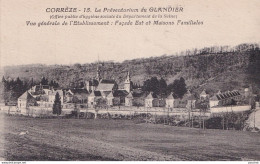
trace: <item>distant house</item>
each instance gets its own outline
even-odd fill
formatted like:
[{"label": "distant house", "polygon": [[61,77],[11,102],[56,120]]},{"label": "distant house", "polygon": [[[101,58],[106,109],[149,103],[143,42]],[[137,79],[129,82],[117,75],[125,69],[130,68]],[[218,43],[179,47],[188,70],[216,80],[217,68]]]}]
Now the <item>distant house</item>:
[{"label": "distant house", "polygon": [[131,92],[125,97],[125,106],[133,106],[133,98],[134,98]]},{"label": "distant house", "polygon": [[88,107],[90,108],[94,108],[96,104],[96,101],[97,99],[102,97],[100,91],[92,91],[92,92],[88,97]]},{"label": "distant house", "polygon": [[107,99],[107,105],[109,106],[113,106],[114,105],[113,102],[115,97],[114,96],[112,92],[110,92],[110,94],[106,97]]},{"label": "distant house", "polygon": [[182,101],[186,102],[186,108],[189,109],[195,109],[196,99],[194,95],[189,92],[183,97]]},{"label": "distant house", "polygon": [[164,107],[169,108],[174,108],[174,100],[173,93],[169,93],[171,94],[166,98],[165,103],[166,101],[166,106]]},{"label": "distant house", "polygon": [[18,106],[17,106],[19,110],[20,110],[22,114],[26,114],[27,112],[27,108],[30,106],[35,106],[36,104],[36,100],[27,90],[25,93],[21,95],[18,99]]},{"label": "distant house", "polygon": [[151,91],[145,99],[145,107],[153,107],[153,104],[154,98],[152,94],[152,93]]},{"label": "distant house", "polygon": [[210,106],[210,107],[217,106],[222,106],[229,105],[235,102],[240,101],[242,96],[241,95],[239,91],[235,90],[231,91],[227,91],[223,93],[218,93],[213,96],[214,97],[211,97],[209,102]]},{"label": "distant house", "polygon": [[208,98],[208,93],[207,95],[205,88],[200,94],[200,99],[204,99]]},{"label": "distant house", "polygon": [[220,105],[219,104],[219,97],[218,99],[217,94],[214,94],[214,96],[210,98],[209,105],[211,107]]},{"label": "distant house", "polygon": [[89,94],[87,90],[83,88],[73,88],[75,89],[71,89],[70,88],[69,93],[73,95],[72,96],[71,102],[74,103],[78,103],[82,104],[87,103],[87,95]]}]

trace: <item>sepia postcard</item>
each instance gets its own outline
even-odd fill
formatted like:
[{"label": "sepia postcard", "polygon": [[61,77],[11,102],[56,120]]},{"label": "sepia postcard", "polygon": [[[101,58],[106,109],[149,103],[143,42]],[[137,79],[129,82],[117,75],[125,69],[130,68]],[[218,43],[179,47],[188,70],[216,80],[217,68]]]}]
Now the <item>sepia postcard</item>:
[{"label": "sepia postcard", "polygon": [[72,162],[107,161],[172,161],[177,162],[190,161],[238,161],[250,164],[259,164],[260,158],[260,14],[260,0],[254,0],[142,0],[0,0],[0,157],[1,164],[21,164],[45,161],[53,163],[68,161]]}]

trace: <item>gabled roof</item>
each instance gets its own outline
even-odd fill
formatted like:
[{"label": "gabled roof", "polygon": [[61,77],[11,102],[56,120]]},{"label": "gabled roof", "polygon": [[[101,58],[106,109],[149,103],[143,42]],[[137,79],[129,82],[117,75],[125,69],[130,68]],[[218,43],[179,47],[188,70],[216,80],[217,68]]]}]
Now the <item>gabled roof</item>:
[{"label": "gabled roof", "polygon": [[70,89],[73,94],[88,94],[88,91],[85,89],[77,88],[73,88],[75,89]]},{"label": "gabled roof", "polygon": [[113,93],[114,97],[124,97],[128,95],[128,92],[125,90],[115,90]]},{"label": "gabled roof", "polygon": [[100,91],[102,97],[106,97],[113,91]]},{"label": "gabled roof", "polygon": [[110,92],[107,96],[107,98],[114,98],[114,96],[112,92]]},{"label": "gabled roof", "polygon": [[209,99],[213,101],[218,101],[220,99],[216,96],[218,95],[215,95]]},{"label": "gabled roof", "polygon": [[18,99],[25,100],[35,100],[35,98],[27,91],[21,95]]},{"label": "gabled roof", "polygon": [[219,100],[221,100],[229,98],[240,95],[240,93],[236,90],[232,91],[227,91],[223,93],[218,94],[220,93],[219,92],[216,94],[216,98]]},{"label": "gabled roof", "polygon": [[170,93],[170,95],[166,98],[169,99],[174,99],[173,94],[174,93]]},{"label": "gabled roof", "polygon": [[133,98],[133,96],[131,92],[125,97],[128,98]]},{"label": "gabled roof", "polygon": [[115,80],[102,79],[100,83],[109,84],[115,84]]},{"label": "gabled roof", "polygon": [[88,96],[91,97],[100,97],[101,96],[101,92],[99,91],[92,91],[90,95]]},{"label": "gabled roof", "polygon": [[201,93],[200,95],[207,95],[205,91],[205,88]]},{"label": "gabled roof", "polygon": [[150,92],[146,97],[145,99],[154,99],[152,92]]},{"label": "gabled roof", "polygon": [[101,81],[96,90],[101,91],[112,91],[113,90],[115,85],[115,81],[113,80],[101,80]]},{"label": "gabled roof", "polygon": [[132,92],[133,97],[146,97],[145,91],[144,93],[143,91],[136,89],[134,89]]}]

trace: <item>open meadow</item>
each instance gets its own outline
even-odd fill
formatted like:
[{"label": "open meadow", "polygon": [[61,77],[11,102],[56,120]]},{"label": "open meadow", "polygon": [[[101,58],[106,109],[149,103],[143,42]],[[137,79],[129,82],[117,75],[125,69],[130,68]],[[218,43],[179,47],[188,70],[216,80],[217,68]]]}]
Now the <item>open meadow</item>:
[{"label": "open meadow", "polygon": [[[33,118],[18,116],[10,116],[1,114],[1,121],[0,156],[1,160],[30,161],[39,160],[43,161],[48,160],[79,160],[83,161],[88,160],[256,160],[260,161],[260,133],[244,132],[245,131],[209,130],[195,129],[184,127],[178,127],[141,123],[135,120],[81,119],[47,119]],[[21,136],[21,132],[29,132]]]}]

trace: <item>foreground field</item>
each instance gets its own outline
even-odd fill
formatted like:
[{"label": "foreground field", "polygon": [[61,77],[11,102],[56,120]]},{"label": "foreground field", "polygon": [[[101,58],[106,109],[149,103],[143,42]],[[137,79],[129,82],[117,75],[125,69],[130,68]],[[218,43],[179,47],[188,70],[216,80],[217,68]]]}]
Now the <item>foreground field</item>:
[{"label": "foreground field", "polygon": [[[260,133],[254,133],[239,131],[205,130],[177,127],[139,123],[135,121],[127,120],[111,120],[57,119],[37,119],[24,117],[1,115],[1,147],[0,158],[7,160],[260,160]],[[29,130],[27,135],[19,135],[20,132]]]}]

